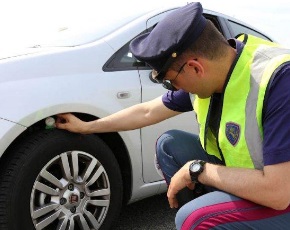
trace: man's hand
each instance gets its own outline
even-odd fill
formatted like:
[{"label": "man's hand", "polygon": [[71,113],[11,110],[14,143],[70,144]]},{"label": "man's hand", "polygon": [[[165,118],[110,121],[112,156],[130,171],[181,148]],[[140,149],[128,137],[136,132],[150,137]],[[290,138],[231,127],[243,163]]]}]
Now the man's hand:
[{"label": "man's hand", "polygon": [[192,190],[195,188],[195,184],[191,181],[191,178],[189,172],[189,166],[191,163],[192,162],[188,162],[177,172],[175,174],[171,179],[171,181],[168,190],[167,195],[170,207],[173,208],[178,208],[178,202],[176,198],[177,193],[184,188],[187,187]]},{"label": "man's hand", "polygon": [[57,117],[56,123],[56,127],[60,129],[64,129],[70,131],[70,132],[81,133],[86,134],[86,131],[85,126],[86,122],[82,121],[72,114],[68,113],[69,114],[58,114]]}]

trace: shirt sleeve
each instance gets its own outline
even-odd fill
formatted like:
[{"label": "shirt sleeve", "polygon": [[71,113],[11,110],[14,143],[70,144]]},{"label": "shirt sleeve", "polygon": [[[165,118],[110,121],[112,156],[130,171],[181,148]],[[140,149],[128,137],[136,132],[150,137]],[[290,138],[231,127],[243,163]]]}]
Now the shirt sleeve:
[{"label": "shirt sleeve", "polygon": [[264,138],[263,145],[264,165],[271,165],[280,163],[290,161],[290,89],[289,91],[290,83],[290,63],[281,69],[277,74],[274,79],[269,89],[268,96],[265,100],[265,110],[263,122]]},{"label": "shirt sleeve", "polygon": [[189,93],[186,92],[182,90],[177,90],[179,91],[169,91],[163,95],[162,100],[164,105],[168,108],[174,111],[182,112],[186,112],[194,110],[191,102]]}]

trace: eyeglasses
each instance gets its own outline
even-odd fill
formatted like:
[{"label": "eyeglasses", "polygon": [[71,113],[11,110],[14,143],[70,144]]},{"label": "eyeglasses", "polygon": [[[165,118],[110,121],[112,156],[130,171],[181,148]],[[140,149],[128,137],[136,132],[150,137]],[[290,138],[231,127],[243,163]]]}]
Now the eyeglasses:
[{"label": "eyeglasses", "polygon": [[[173,78],[175,79],[169,80],[160,79],[160,75],[159,73],[157,77],[153,77],[155,76],[154,75],[156,76],[156,71],[154,69],[151,74],[152,74],[152,78],[157,82],[162,84],[162,85],[165,89],[173,91],[177,91],[177,90],[172,84],[172,82],[176,80],[180,73],[183,69],[187,62],[185,62],[180,68],[177,73],[177,75]],[[165,75],[164,73],[163,77]],[[155,73],[153,72],[155,71]]]}]

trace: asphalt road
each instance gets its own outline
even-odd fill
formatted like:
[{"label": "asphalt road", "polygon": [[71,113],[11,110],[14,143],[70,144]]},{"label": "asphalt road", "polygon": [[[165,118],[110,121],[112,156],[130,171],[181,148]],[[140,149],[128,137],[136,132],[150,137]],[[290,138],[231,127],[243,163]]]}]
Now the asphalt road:
[{"label": "asphalt road", "polygon": [[174,221],[176,210],[170,209],[167,199],[166,194],[160,194],[162,195],[157,195],[153,197],[147,198],[129,205],[125,206],[122,211],[118,221],[113,229],[114,230],[172,230],[176,230]]}]

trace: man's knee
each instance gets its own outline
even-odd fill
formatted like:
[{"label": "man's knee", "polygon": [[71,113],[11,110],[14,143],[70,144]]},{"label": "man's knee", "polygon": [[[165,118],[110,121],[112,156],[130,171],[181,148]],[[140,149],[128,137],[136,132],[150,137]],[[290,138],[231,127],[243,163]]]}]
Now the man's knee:
[{"label": "man's knee", "polygon": [[178,132],[179,134],[179,130],[169,130],[167,131],[160,136],[157,140],[157,146],[163,145],[168,143],[169,142],[174,141],[175,137],[177,134]]},{"label": "man's knee", "polygon": [[181,130],[177,130],[173,129],[174,130],[170,130],[162,134],[158,139],[156,143],[156,148],[157,152],[162,151],[168,151],[172,149],[177,149],[184,144],[188,147],[190,147],[191,143],[197,139],[197,135],[186,132]]},{"label": "man's knee", "polygon": [[169,151],[169,148],[171,148],[167,146],[172,146],[172,142],[174,142],[176,138],[175,139],[176,134],[177,136],[178,130],[169,130],[161,135],[157,140],[156,145],[156,153],[157,159],[159,159],[161,154],[162,155]]}]

